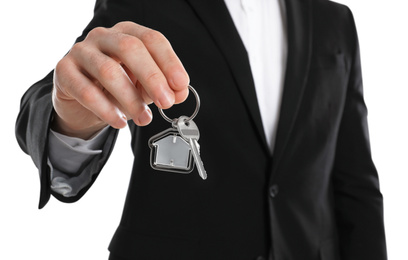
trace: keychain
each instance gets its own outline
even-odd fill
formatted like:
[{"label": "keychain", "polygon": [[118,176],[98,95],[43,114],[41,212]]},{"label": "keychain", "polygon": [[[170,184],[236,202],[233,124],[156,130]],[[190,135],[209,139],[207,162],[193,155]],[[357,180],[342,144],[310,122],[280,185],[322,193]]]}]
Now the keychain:
[{"label": "keychain", "polygon": [[151,150],[150,157],[150,163],[152,168],[156,170],[187,174],[193,171],[195,165],[197,166],[198,172],[201,178],[205,180],[207,176],[203,163],[200,156],[200,147],[198,143],[200,136],[199,129],[193,120],[198,113],[200,106],[200,99],[195,89],[190,84],[189,87],[196,99],[196,108],[194,112],[190,117],[184,116],[180,116],[179,118],[171,119],[165,115],[162,109],[159,109],[161,116],[172,125],[172,127],[153,136],[149,140],[149,146]]}]

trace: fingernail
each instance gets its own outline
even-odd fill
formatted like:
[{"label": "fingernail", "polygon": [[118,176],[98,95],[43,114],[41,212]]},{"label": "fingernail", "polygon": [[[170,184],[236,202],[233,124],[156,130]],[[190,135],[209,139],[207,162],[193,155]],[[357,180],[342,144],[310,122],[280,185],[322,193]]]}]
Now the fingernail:
[{"label": "fingernail", "polygon": [[124,128],[127,124],[127,117],[122,113],[123,112],[118,109],[116,110],[118,111],[116,111],[119,117],[116,121],[112,126],[115,128],[119,129]]},{"label": "fingernail", "polygon": [[152,113],[149,107],[147,105],[145,109],[139,116],[138,119],[140,125],[142,126],[146,125],[150,123],[152,119]]},{"label": "fingernail", "polygon": [[117,122],[118,126],[121,128],[125,127],[127,124],[127,119],[126,115],[119,110],[118,109],[118,114],[120,118],[119,119]]},{"label": "fingernail", "polygon": [[160,107],[163,108],[167,108],[171,107],[174,103],[175,101],[174,94],[169,91],[165,90],[167,91],[164,91],[159,99]]}]

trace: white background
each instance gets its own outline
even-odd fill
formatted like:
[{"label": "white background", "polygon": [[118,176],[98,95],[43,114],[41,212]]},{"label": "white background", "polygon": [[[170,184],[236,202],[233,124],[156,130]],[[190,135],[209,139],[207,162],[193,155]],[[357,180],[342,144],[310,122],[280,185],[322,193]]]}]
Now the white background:
[{"label": "white background", "polygon": [[[3,1],[0,5],[0,23],[2,27],[0,33],[0,84],[2,91],[0,136],[4,137],[0,145],[1,172],[0,177],[0,258],[9,260],[32,259],[107,259],[108,255],[107,247],[119,221],[130,175],[132,158],[130,150],[129,131],[122,130],[111,159],[93,187],[79,202],[72,204],[61,203],[52,198],[49,204],[42,210],[38,210],[39,178],[31,159],[20,150],[14,136],[14,126],[19,108],[19,100],[29,86],[46,75],[69,49],[73,42],[92,17],[94,1],[76,0],[64,1],[50,0],[22,1]],[[359,33],[366,100],[369,110],[369,121],[373,156],[380,175],[381,186],[385,202],[385,216],[389,258],[393,260],[407,260],[408,256],[406,236],[408,232],[407,187],[408,107],[406,99],[408,84],[408,20],[406,0],[341,0],[340,2],[348,5],[353,11]]]}]

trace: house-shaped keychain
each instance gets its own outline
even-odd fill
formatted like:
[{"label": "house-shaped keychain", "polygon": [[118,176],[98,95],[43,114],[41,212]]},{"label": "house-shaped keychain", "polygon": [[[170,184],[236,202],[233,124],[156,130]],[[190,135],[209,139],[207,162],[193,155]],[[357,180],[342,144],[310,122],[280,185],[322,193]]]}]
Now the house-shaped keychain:
[{"label": "house-shaped keychain", "polygon": [[150,159],[150,163],[152,168],[157,170],[180,173],[190,173],[194,168],[193,156],[192,155],[191,148],[188,142],[182,138],[176,129],[170,128],[150,138],[149,142],[149,146],[151,150]]}]

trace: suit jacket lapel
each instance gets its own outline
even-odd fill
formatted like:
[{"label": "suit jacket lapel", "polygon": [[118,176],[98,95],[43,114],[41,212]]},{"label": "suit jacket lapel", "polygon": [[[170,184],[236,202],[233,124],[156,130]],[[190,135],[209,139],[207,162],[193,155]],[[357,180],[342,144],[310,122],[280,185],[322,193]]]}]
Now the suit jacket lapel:
[{"label": "suit jacket lapel", "polygon": [[[297,115],[307,78],[311,53],[311,47],[312,33],[311,29],[312,7],[310,0],[285,0],[287,23],[288,53],[286,74],[279,121],[274,152],[274,164],[273,168],[276,170],[292,131]],[[191,0],[187,0],[205,25],[223,54],[228,63],[242,97],[252,118],[261,141],[264,145],[266,153],[269,151],[264,132],[249,62],[247,53],[223,0],[209,0],[203,1]]]},{"label": "suit jacket lapel", "polygon": [[244,101],[260,138],[260,141],[264,144],[264,148],[268,151],[268,149],[262,123],[253,79],[247,53],[237,30],[226,6],[223,0],[207,0],[203,1],[189,0],[188,1],[210,33],[219,48],[224,55],[226,60],[235,79],[242,98]]},{"label": "suit jacket lapel", "polygon": [[311,55],[312,27],[311,23],[312,13],[312,6],[309,0],[285,0],[286,5],[288,42],[288,48],[287,67],[283,94],[279,121],[274,152],[274,159],[273,170],[277,170],[287,144],[294,127],[307,79]]}]

